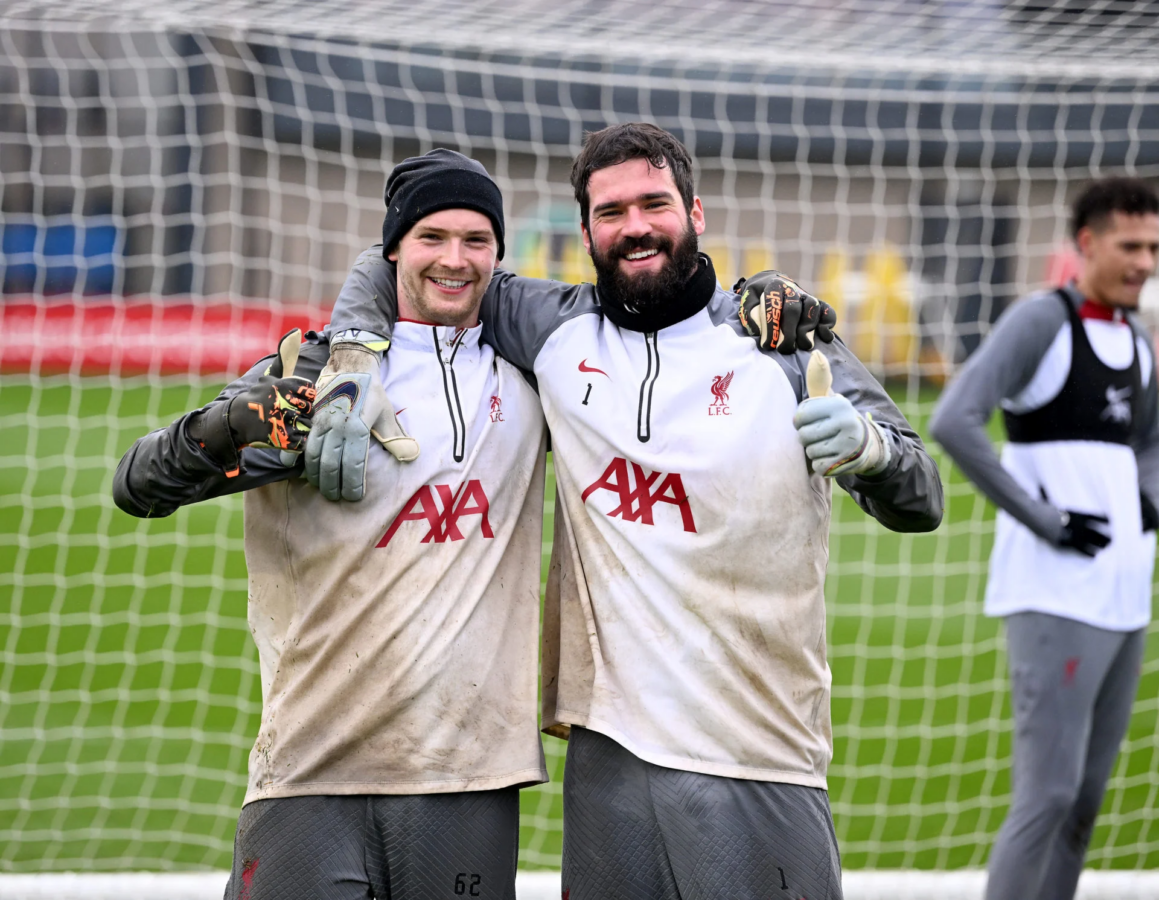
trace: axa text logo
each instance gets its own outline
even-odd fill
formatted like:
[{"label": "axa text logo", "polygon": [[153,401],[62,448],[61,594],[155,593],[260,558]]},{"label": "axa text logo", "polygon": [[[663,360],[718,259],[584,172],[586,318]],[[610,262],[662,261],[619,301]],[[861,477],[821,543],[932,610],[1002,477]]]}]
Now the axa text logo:
[{"label": "axa text logo", "polygon": [[654,507],[658,504],[669,504],[678,508],[684,531],[697,533],[692,510],[679,473],[664,474],[660,472],[645,473],[644,469],[636,463],[618,457],[613,459],[600,477],[583,491],[581,500],[585,503],[592,494],[601,490],[609,491],[618,498],[619,504],[606,514],[610,517],[620,517],[625,521],[654,525]]},{"label": "axa text logo", "polygon": [[489,501],[479,479],[471,479],[454,491],[449,484],[423,485],[408,499],[376,547],[385,548],[403,523],[411,521],[427,521],[429,528],[420,543],[455,541],[463,540],[465,536],[460,526],[460,520],[467,516],[477,516],[482,538],[491,539],[494,535],[488,519]]}]

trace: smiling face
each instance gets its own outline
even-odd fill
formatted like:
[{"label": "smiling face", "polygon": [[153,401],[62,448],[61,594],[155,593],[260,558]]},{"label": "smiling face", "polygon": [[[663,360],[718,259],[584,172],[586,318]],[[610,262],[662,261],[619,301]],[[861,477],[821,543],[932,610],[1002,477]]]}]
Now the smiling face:
[{"label": "smiling face", "polygon": [[1108,306],[1137,309],[1144,282],[1155,273],[1159,252],[1159,215],[1151,213],[1130,214],[1115,210],[1099,227],[1083,227],[1076,236],[1076,242],[1086,264],[1076,286],[1086,297]]},{"label": "smiling face", "polygon": [[592,172],[587,187],[590,204],[589,221],[582,229],[584,243],[599,274],[601,287],[616,289],[630,305],[641,307],[651,305],[671,290],[684,284],[695,271],[697,239],[705,230],[703,207],[699,198],[694,198],[691,210],[687,210],[668,168],[656,168],[647,159],[637,158]]},{"label": "smiling face", "polygon": [[498,246],[490,219],[478,211],[465,209],[448,209],[431,214],[419,220],[403,237],[388,258],[397,263],[397,286],[400,318],[433,324],[470,328],[477,323],[480,303],[492,276],[497,260]]}]

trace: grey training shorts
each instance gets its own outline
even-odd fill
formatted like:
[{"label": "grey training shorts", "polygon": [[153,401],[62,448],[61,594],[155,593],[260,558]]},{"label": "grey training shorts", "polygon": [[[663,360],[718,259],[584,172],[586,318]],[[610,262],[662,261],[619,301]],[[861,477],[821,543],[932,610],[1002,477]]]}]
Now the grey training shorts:
[{"label": "grey training shorts", "polygon": [[826,791],[820,789],[787,784],[717,777],[666,768],[639,759],[613,740],[594,731],[572,727],[564,779],[563,896],[569,900],[813,900],[841,900],[840,860]]},{"label": "grey training shorts", "polygon": [[518,847],[519,791],[513,787],[491,791],[405,796],[306,796],[255,801],[243,807],[238,821],[232,869],[224,900],[427,900],[431,898],[513,900]]}]

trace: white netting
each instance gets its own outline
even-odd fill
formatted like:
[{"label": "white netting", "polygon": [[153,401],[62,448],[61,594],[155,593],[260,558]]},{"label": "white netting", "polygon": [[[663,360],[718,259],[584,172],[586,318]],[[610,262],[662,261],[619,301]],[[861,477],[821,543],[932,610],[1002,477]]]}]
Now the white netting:
[{"label": "white netting", "polygon": [[[260,704],[255,653],[246,628],[240,503],[216,500],[161,521],[136,522],[112,508],[110,471],[135,437],[201,402],[264,350],[289,321],[320,325],[353,257],[379,235],[384,174],[403,157],[443,144],[479,157],[497,178],[507,200],[509,265],[525,274],[579,280],[587,276],[567,174],[585,129],[646,118],[680,135],[694,155],[709,225],[704,243],[723,282],[775,262],[840,308],[842,334],[889,383],[913,422],[923,428],[941,382],[1011,299],[1068,271],[1065,204],[1085,178],[1119,171],[1159,178],[1159,3],[1062,0],[994,2],[887,0],[531,3],[525,0],[139,2],[7,2],[0,2],[0,369],[0,870],[226,867]],[[846,866],[948,868],[981,865],[1008,802],[1009,715],[999,629],[979,614],[993,512],[940,458],[948,484],[946,525],[932,536],[892,536],[842,501],[835,512],[829,585],[836,749],[830,795]],[[1159,867],[1155,782],[1159,669],[1152,655],[1089,860],[1094,867]],[[524,794],[523,866],[558,866],[560,743],[546,739],[557,781]]]}]

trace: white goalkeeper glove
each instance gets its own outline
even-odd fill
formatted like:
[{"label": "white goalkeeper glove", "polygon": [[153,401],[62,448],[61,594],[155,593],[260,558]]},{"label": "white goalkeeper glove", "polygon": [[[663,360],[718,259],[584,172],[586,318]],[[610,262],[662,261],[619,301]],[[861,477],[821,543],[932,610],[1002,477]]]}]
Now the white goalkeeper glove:
[{"label": "white goalkeeper glove", "polygon": [[305,449],[305,474],[310,483],[318,487],[323,496],[330,500],[358,501],[364,497],[371,435],[400,462],[412,462],[419,454],[418,442],[404,432],[395,415],[394,409],[381,384],[379,355],[362,343],[343,342],[332,345],[330,357],[317,382],[313,424]]},{"label": "white goalkeeper glove", "polygon": [[827,477],[849,474],[873,475],[885,470],[891,459],[890,442],[871,416],[862,416],[846,397],[831,392],[832,377],[826,358],[816,349],[811,356],[807,372],[807,384],[810,396],[800,403],[793,420],[813,473]]}]

